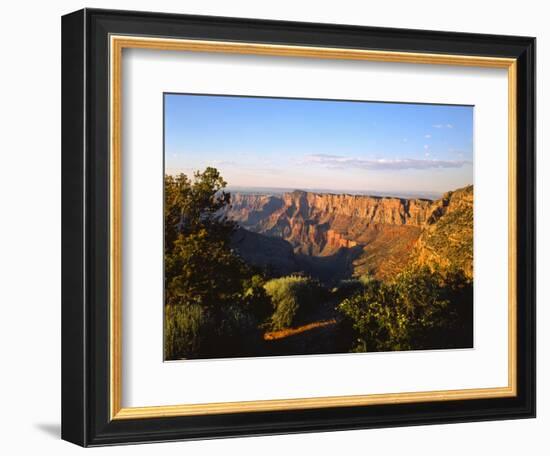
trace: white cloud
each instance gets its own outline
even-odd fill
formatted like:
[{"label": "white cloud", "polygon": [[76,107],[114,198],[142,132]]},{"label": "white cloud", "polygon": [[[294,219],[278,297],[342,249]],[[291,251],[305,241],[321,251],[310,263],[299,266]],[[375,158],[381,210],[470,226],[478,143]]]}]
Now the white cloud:
[{"label": "white cloud", "polygon": [[428,150],[429,149],[429,145],[425,144],[424,147],[425,150]]},{"label": "white cloud", "polygon": [[388,159],[384,158],[374,159],[369,159],[349,157],[325,154],[313,154],[305,157],[305,163],[318,165],[330,168],[350,168],[372,170],[394,170],[417,169],[452,168],[459,168],[465,165],[471,164],[471,161],[463,160],[416,159],[410,158],[402,158]]},{"label": "white cloud", "polygon": [[431,134],[430,134],[423,135],[425,136],[423,137],[428,139],[432,137],[432,135]]},{"label": "white cloud", "polygon": [[453,125],[449,123],[445,124],[435,124],[431,126],[434,128],[440,129],[445,128],[449,128],[449,129],[453,128]]}]

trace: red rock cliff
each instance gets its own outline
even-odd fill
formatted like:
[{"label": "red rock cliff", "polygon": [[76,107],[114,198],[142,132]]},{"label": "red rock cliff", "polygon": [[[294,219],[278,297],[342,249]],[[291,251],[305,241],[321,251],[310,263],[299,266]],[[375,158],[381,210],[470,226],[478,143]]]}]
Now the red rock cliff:
[{"label": "red rock cliff", "polygon": [[[323,257],[331,256],[343,249],[363,248],[361,254],[354,260],[355,270],[358,274],[369,272],[382,276],[395,273],[411,261],[413,254],[421,263],[434,262],[443,265],[457,264],[471,275],[472,253],[467,248],[472,242],[473,212],[473,186],[447,193],[437,201],[388,197],[319,193],[297,191],[276,195],[233,194],[230,207],[226,212],[227,216],[236,221],[248,230],[284,239],[292,245],[295,253]],[[444,238],[448,238],[453,246],[445,245]]]}]

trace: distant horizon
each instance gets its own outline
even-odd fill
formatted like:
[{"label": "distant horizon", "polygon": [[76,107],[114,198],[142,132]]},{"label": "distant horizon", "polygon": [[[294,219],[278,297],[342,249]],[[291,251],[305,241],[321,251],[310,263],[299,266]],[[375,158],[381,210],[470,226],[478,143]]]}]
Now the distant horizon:
[{"label": "distant horizon", "polygon": [[[448,191],[453,191],[458,189],[450,189],[444,192],[414,191],[388,191],[372,189],[359,190],[349,189],[316,188],[302,187],[297,188],[289,187],[268,187],[246,186],[234,186],[228,185],[224,190],[228,191],[254,193],[262,194],[269,193],[287,193],[303,191],[308,193],[329,194],[355,195],[360,196],[383,196],[381,197],[393,196],[397,197],[402,196],[417,196],[426,199],[436,199],[440,197]],[[425,197],[421,195],[430,195]]]},{"label": "distant horizon", "polygon": [[178,94],[165,94],[165,170],[167,174],[192,173],[210,166],[217,168],[231,188],[252,188],[328,190],[333,193],[412,195],[430,195],[427,200],[448,191],[473,184],[473,106],[461,106],[348,101]]},{"label": "distant horizon", "polygon": [[[391,197],[409,199],[413,198],[420,199],[435,200],[441,198],[446,192],[453,192],[469,186],[473,186],[473,184],[468,184],[462,187],[450,188],[444,191],[388,191],[372,189],[359,190],[349,189],[316,188],[302,187],[242,186],[228,185],[222,189],[227,192],[244,193],[263,195],[270,194],[276,194],[291,193],[297,191],[301,191],[309,193],[326,194],[332,194],[358,196],[385,197]],[[172,174],[166,173],[166,175],[175,176],[180,173]]]},{"label": "distant horizon", "polygon": [[278,188],[272,187],[268,188],[258,187],[232,187],[228,186],[224,190],[231,193],[252,194],[264,195],[269,194],[274,195],[278,195],[286,193],[299,192],[311,193],[325,195],[329,194],[338,195],[363,196],[377,198],[389,198],[412,199],[423,199],[432,201],[440,198],[445,192],[441,193],[437,192],[390,192],[374,190],[364,190],[360,191],[348,190],[319,189],[307,188]]}]

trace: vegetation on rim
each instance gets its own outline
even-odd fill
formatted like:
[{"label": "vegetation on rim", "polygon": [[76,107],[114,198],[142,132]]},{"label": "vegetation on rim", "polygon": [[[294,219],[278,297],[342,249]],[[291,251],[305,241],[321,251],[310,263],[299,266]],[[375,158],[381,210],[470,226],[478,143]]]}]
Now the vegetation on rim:
[{"label": "vegetation on rim", "polygon": [[236,224],[218,216],[219,210],[229,202],[229,194],[222,191],[226,184],[216,169],[208,168],[203,172],[196,172],[192,181],[182,174],[176,177],[165,177],[165,358],[224,356],[248,350],[248,346],[261,338],[257,317],[266,310],[261,310],[262,302],[266,302],[265,293],[254,278],[253,270],[230,248],[230,240]]}]

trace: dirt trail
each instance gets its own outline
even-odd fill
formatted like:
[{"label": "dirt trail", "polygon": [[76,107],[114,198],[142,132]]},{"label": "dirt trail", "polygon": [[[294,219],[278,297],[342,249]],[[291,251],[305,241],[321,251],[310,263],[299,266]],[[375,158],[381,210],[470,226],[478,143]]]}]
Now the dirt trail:
[{"label": "dirt trail", "polygon": [[266,332],[264,335],[264,340],[274,340],[281,339],[311,330],[317,328],[336,324],[337,320],[333,318],[333,319],[322,321],[318,321],[314,322],[294,328],[289,328],[276,331]]}]

